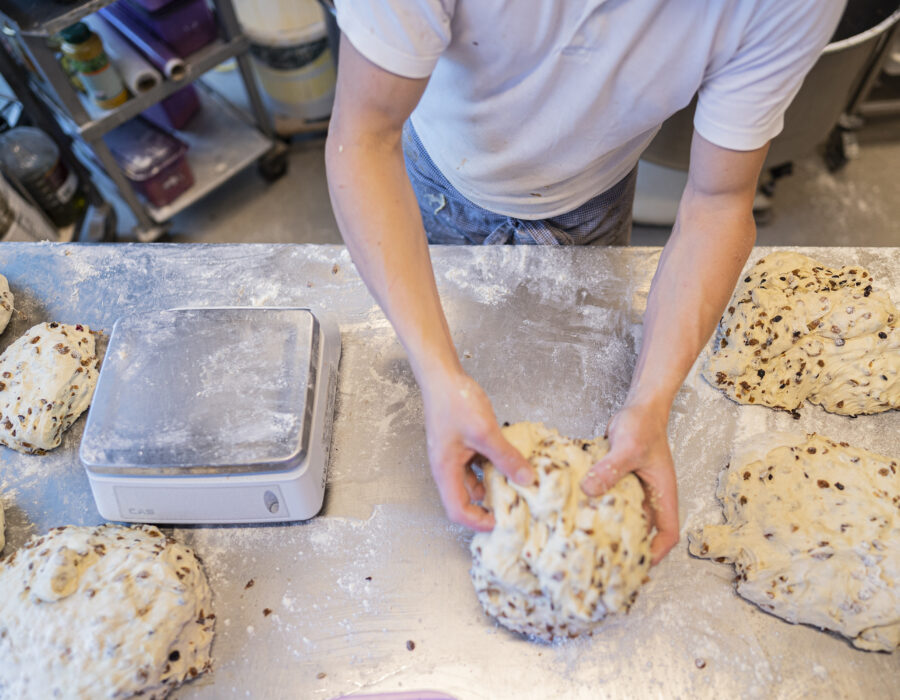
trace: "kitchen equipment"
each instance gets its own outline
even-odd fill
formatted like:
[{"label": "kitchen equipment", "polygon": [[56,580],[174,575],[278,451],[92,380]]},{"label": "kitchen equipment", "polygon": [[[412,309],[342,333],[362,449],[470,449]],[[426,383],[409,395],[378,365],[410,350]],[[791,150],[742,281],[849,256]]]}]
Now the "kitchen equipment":
[{"label": "kitchen equipment", "polygon": [[117,163],[136,190],[144,195],[154,206],[161,207],[172,202],[194,184],[194,178],[186,157],[188,148],[186,144],[147,120],[137,117],[109,132],[104,138]]},{"label": "kitchen equipment", "polygon": [[[783,131],[773,139],[764,165],[769,193],[759,193],[754,204],[758,219],[772,207],[771,191],[777,178],[791,171],[785,164],[812,154],[825,142],[826,165],[835,170],[846,162],[842,140],[847,132],[840,125],[858,111],[859,96],[876,59],[891,31],[900,20],[900,10],[895,2],[883,0],[868,3],[849,3],[830,42],[805,78],[802,86],[785,113]],[[696,98],[687,107],[669,117],[644,152],[639,166],[633,217],[636,223],[671,226],[675,219],[681,194],[686,186]]]},{"label": "kitchen equipment", "polygon": [[160,523],[234,523],[305,520],[321,509],[330,445],[340,348],[340,330],[328,317],[303,308],[230,307],[157,311],[122,317],[114,325],[79,450],[100,515],[111,520]]}]

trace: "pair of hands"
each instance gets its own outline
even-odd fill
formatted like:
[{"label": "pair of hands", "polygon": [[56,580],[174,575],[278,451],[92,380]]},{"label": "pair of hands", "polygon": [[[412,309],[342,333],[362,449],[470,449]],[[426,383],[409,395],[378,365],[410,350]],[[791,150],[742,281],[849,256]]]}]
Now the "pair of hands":
[{"label": "pair of hands", "polygon": [[[529,463],[502,435],[489,400],[480,386],[466,374],[460,373],[423,384],[428,452],[431,469],[446,511],[451,520],[479,531],[489,531],[495,523],[492,514],[476,503],[484,498],[484,488],[471,468],[472,460],[478,454],[485,456],[501,471],[516,483],[527,485],[534,481],[534,472]],[[610,422],[607,431],[610,447],[608,454],[591,469],[581,486],[587,495],[600,496],[627,473],[633,472],[640,478],[646,493],[645,507],[649,508],[652,523],[658,530],[651,547],[652,561],[656,565],[678,541],[679,535],[676,482],[673,462],[667,439],[668,406],[661,408],[627,404]]]}]

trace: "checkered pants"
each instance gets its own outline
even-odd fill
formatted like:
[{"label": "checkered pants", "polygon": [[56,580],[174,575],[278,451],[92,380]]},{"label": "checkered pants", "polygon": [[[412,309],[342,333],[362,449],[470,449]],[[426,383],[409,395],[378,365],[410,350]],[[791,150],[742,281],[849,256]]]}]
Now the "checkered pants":
[{"label": "checkered pants", "polygon": [[547,219],[525,220],[494,213],[479,206],[467,199],[450,184],[428,155],[411,124],[408,120],[403,129],[403,145],[407,171],[416,194],[429,242],[435,244],[468,244],[489,245],[512,244],[571,245],[628,245],[630,239],[637,167],[615,185],[571,212]]}]

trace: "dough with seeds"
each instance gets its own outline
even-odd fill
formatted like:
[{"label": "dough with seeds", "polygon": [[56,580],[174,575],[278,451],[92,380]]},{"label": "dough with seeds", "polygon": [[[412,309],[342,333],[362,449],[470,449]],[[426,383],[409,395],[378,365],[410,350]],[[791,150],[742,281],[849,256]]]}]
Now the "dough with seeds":
[{"label": "dough with seeds", "polygon": [[34,537],[0,564],[0,698],[124,698],[138,696],[162,699],[175,687],[209,669],[214,622],[207,579],[192,551],[148,524],[131,528],[113,525],[94,527],[59,527],[40,537]]},{"label": "dough with seeds", "polygon": [[689,549],[693,555],[735,564],[737,594],[791,623],[804,623],[843,634],[859,649],[892,651],[900,645],[900,471],[898,460],[815,435],[774,434],[760,435],[748,440],[753,448],[739,450],[719,479],[717,495],[723,505],[726,524],[706,526],[689,534]]},{"label": "dough with seeds", "polygon": [[522,422],[503,428],[504,437],[530,461],[538,475],[534,486],[521,486],[511,482],[488,462],[484,467],[485,506],[493,511],[496,523],[492,532],[475,534],[470,546],[474,564],[470,572],[479,599],[485,611],[508,629],[547,640],[588,635],[608,614],[628,611],[651,567],[649,522],[642,506],[644,492],[637,477],[628,474],[601,498],[585,496],[579,485],[589,468],[608,452],[607,439],[581,440],[567,438],[541,424]]},{"label": "dough with seeds", "polygon": [[14,299],[9,287],[7,278],[0,273],[0,334],[4,331],[8,324],[14,309]]},{"label": "dough with seeds", "polygon": [[0,443],[20,452],[39,454],[59,446],[64,432],[90,404],[98,377],[95,341],[88,326],[51,323],[37,324],[13,343],[0,356]]},{"label": "dough with seeds", "polygon": [[710,357],[703,372],[706,379],[738,402],[795,410],[807,400],[833,413],[847,415],[870,414],[900,408],[900,312],[863,266],[829,268],[804,255],[790,252],[775,252],[758,261],[743,278],[721,320]]}]

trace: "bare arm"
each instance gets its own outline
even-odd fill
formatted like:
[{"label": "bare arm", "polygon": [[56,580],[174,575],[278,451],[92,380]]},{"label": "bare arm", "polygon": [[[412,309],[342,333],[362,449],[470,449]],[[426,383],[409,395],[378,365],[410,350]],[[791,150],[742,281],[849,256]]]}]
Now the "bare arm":
[{"label": "bare arm", "polygon": [[389,73],[366,60],[346,39],[342,39],[336,98],[326,148],[326,162],[330,193],[337,222],[354,262],[367,285],[393,325],[408,354],[425,402],[429,461],[446,510],[452,519],[480,530],[492,528],[492,515],[470,501],[480,499],[483,492],[468,463],[477,452],[490,458],[501,470],[527,484],[532,478],[530,466],[501,435],[487,396],[461,367],[440,302],[417,201],[406,173],[402,149],[402,128],[425,89],[428,79],[409,79]]},{"label": "bare arm", "polygon": [[758,178],[768,147],[746,152],[732,151],[713,145],[694,132],[688,182],[682,197],[675,226],[661,257],[652,285],[644,318],[643,341],[624,408],[611,420],[608,430],[611,446],[609,454],[591,470],[582,487],[590,494],[602,493],[626,473],[633,471],[643,480],[658,532],[652,550],[655,564],[678,542],[679,532],[676,480],[666,433],[671,405],[692,364],[711,335],[735,287],[735,283],[755,241],[756,230],[751,211]]}]

